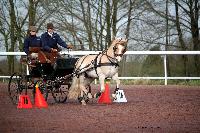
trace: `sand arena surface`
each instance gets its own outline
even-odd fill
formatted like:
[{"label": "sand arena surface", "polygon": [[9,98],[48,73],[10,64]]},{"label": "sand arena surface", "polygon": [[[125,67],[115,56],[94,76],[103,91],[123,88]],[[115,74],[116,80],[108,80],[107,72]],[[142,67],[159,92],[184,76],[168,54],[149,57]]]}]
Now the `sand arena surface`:
[{"label": "sand arena surface", "polygon": [[[48,103],[49,103],[48,109],[39,109],[35,108],[29,109],[17,109],[17,106],[12,104],[8,96],[6,84],[0,84],[0,133],[57,133],[66,132],[68,133],[73,132],[102,133],[106,132],[117,133],[141,132],[145,133],[154,132],[163,133],[167,132],[174,133],[182,133],[187,132],[192,133],[196,133],[200,132],[200,87],[176,86],[150,86],[136,85],[122,86],[128,101],[127,103],[113,103],[108,105],[98,104],[96,99],[90,100],[86,106],[79,105],[78,101],[70,100],[63,104],[57,104],[49,97]],[[92,86],[94,92],[98,91],[98,86]],[[110,92],[112,93],[115,87],[110,85]]]}]

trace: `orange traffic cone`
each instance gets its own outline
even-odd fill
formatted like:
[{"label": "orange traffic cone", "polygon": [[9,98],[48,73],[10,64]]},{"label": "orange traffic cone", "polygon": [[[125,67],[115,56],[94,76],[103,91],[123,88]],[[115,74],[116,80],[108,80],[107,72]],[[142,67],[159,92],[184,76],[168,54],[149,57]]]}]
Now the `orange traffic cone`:
[{"label": "orange traffic cone", "polygon": [[107,82],[105,85],[105,91],[103,92],[102,93],[98,100],[98,103],[102,103],[109,104],[111,103],[110,94],[109,86]]},{"label": "orange traffic cone", "polygon": [[25,109],[29,108],[32,108],[32,104],[28,95],[20,95],[19,98],[18,107],[17,105],[18,110],[20,108],[27,108]]},{"label": "orange traffic cone", "polygon": [[48,106],[48,105],[43,96],[41,93],[41,92],[38,87],[38,85],[34,86],[36,87],[35,100],[35,106],[39,108],[47,108]]}]

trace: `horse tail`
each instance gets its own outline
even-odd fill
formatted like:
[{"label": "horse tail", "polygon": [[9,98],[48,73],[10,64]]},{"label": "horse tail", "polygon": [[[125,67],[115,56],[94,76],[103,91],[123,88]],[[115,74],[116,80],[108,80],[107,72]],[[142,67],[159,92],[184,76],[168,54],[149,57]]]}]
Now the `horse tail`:
[{"label": "horse tail", "polygon": [[76,99],[80,96],[81,92],[82,89],[81,89],[83,85],[83,81],[82,78],[83,80],[82,76],[77,76],[79,77],[75,76],[74,76],[72,80],[72,83],[70,88],[69,89],[68,98],[71,99]]}]

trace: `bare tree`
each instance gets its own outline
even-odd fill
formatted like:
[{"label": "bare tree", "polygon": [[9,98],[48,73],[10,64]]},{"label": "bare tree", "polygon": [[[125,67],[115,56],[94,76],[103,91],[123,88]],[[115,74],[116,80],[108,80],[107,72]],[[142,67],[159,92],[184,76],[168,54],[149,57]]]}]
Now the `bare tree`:
[{"label": "bare tree", "polygon": [[[190,8],[189,12],[186,13],[189,13],[191,24],[191,29],[193,44],[194,45],[193,49],[196,50],[200,50],[200,42],[199,27],[199,16],[200,4],[199,0],[190,0],[188,4],[189,6],[189,10]],[[197,72],[198,77],[200,74],[200,57],[197,55],[194,56],[195,65]]]},{"label": "bare tree", "polygon": [[[199,37],[199,30],[198,26],[199,16],[199,1],[197,0],[188,0],[190,1],[182,0],[183,1],[177,0],[170,0],[171,4],[171,8],[172,8],[172,4],[174,4],[175,10],[175,14],[167,14],[163,12],[162,13],[162,9],[156,9],[153,5],[153,1],[155,5],[156,2],[162,2],[153,0],[150,3],[149,0],[146,0],[146,5],[147,3],[149,10],[161,17],[166,19],[172,24],[170,25],[174,24],[175,27],[169,26],[173,29],[177,28],[176,29],[177,34],[173,34],[173,35],[175,38],[174,39],[178,38],[180,46],[179,48],[182,50],[187,50],[189,49],[187,44],[185,42],[184,37],[185,39],[187,35],[188,37],[188,33],[191,34],[193,42],[193,50],[199,50],[200,46]],[[183,71],[185,75],[189,76],[188,63],[188,57],[185,55],[182,56],[183,64]],[[200,65],[199,61],[200,61],[198,56],[196,54],[194,57],[196,70],[199,75],[200,69]],[[175,47],[173,48],[177,48],[177,44],[173,46]]]},{"label": "bare tree", "polygon": [[[130,33],[130,28],[131,22],[132,18],[131,20],[132,12],[133,8],[135,3],[131,0],[129,0],[128,15],[127,26],[126,27],[125,34],[127,39],[129,39]],[[122,62],[121,73],[122,76],[126,75],[125,74],[125,65],[127,58],[127,56],[124,56],[124,58]]]},{"label": "bare tree", "polygon": [[[13,0],[9,0],[10,12],[9,11],[10,21],[10,34],[11,46],[9,50],[11,52],[13,52],[17,41],[17,36],[15,35],[15,31],[17,31],[16,26],[17,25],[15,12],[15,8]],[[8,63],[9,67],[8,65],[8,69],[10,73],[10,74],[14,72],[14,56],[8,56]]]},{"label": "bare tree", "polygon": [[[175,2],[175,6],[176,16],[176,25],[178,34],[179,42],[181,46],[182,51],[183,50],[187,50],[187,48],[185,42],[184,42],[181,28],[180,24],[179,9],[178,3],[177,0],[173,1]],[[185,75],[188,76],[190,76],[188,74],[187,63],[188,65],[188,60],[187,55],[182,55],[183,63],[183,67],[184,69],[183,70]]]},{"label": "bare tree", "polygon": [[[165,51],[168,51],[169,47],[169,17],[166,17],[166,40]],[[171,76],[170,65],[169,58],[170,57],[166,56],[166,59],[167,71],[168,69],[167,74],[169,76]],[[168,6],[169,0],[166,0],[166,16],[168,16],[169,12]]]},{"label": "bare tree", "polygon": [[110,0],[106,0],[106,26],[107,24],[106,31],[106,37],[105,44],[105,48],[110,47],[107,45],[110,45],[111,41],[111,18],[110,20],[111,16],[111,9]]},{"label": "bare tree", "polygon": [[117,32],[117,26],[116,28],[117,20],[118,6],[119,1],[117,0],[113,0],[115,1],[111,1],[113,2],[112,5],[113,10],[112,17],[112,38],[114,38],[116,36]]}]

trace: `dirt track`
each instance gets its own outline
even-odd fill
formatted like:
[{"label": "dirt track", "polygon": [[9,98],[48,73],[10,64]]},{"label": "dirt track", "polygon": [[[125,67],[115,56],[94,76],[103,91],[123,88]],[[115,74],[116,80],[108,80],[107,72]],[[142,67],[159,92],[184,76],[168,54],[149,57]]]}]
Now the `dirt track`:
[{"label": "dirt track", "polygon": [[[0,86],[0,133],[11,133],[15,132],[24,133],[42,133],[83,132],[91,133],[110,132],[114,133],[118,132],[122,133],[129,132],[151,132],[166,133],[164,132],[175,133],[193,132],[197,133],[200,132],[200,87],[171,86],[123,86],[123,87],[128,103],[114,103],[107,105],[98,104],[96,100],[90,101],[87,106],[82,106],[76,101],[69,101],[63,104],[49,104],[48,109],[39,109],[35,108],[29,109],[17,109],[15,105],[12,104],[7,94],[7,86],[2,84]],[[110,86],[112,92],[114,87]]]}]

